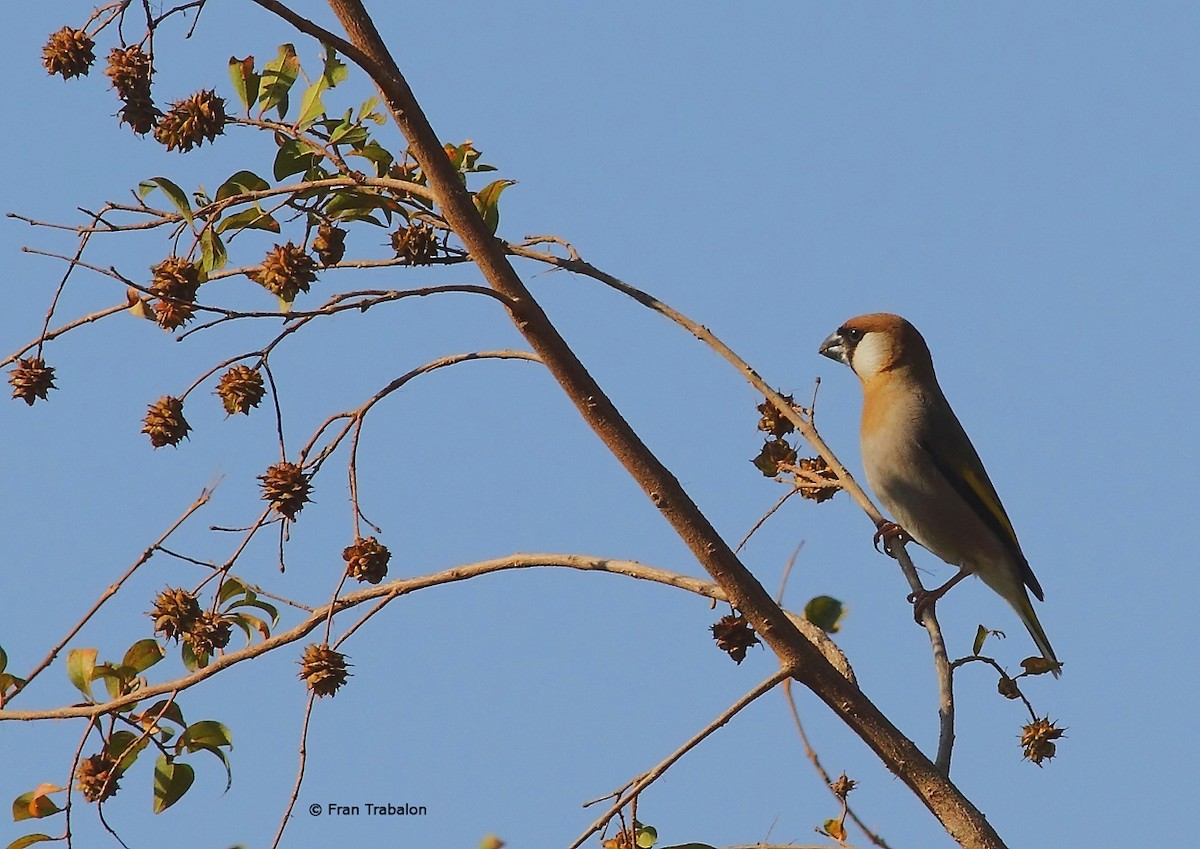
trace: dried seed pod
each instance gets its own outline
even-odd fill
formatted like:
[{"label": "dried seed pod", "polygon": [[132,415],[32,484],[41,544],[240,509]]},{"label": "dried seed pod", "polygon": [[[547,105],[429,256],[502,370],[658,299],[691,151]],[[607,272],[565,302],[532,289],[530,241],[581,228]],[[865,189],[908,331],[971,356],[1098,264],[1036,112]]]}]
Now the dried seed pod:
[{"label": "dried seed pod", "polygon": [[50,36],[43,49],[43,64],[50,75],[60,75],[65,79],[87,75],[95,59],[94,42],[84,31],[65,26]]},{"label": "dried seed pod", "polygon": [[105,753],[100,753],[80,760],[75,776],[77,788],[88,802],[102,802],[115,795],[119,788],[118,783],[121,773],[115,761]]},{"label": "dried seed pod", "polygon": [[1044,760],[1051,759],[1056,755],[1056,746],[1053,741],[1063,736],[1065,729],[1059,728],[1047,717],[1038,719],[1031,723],[1024,726],[1020,740],[1026,758],[1035,764],[1040,766]]},{"label": "dried seed pod", "polygon": [[145,417],[142,432],[148,434],[153,447],[158,448],[167,445],[175,446],[187,436],[190,426],[183,417],[182,400],[171,396],[164,396],[150,406]]},{"label": "dried seed pod", "polygon": [[181,588],[167,588],[156,596],[153,609],[147,614],[154,620],[154,633],[161,634],[165,639],[178,641],[180,637],[190,633],[201,616],[202,611],[194,594]]},{"label": "dried seed pod", "polygon": [[201,282],[200,270],[196,264],[177,256],[170,256],[151,268],[153,278],[148,288],[159,300],[154,304],[155,319],[159,325],[168,330],[176,329],[192,319],[195,313],[195,298]]},{"label": "dried seed pod", "polygon": [[728,653],[735,662],[740,664],[745,657],[748,648],[760,642],[752,627],[741,615],[727,615],[710,627],[711,631],[719,649]]},{"label": "dried seed pod", "polygon": [[328,223],[324,223],[319,226],[317,234],[312,243],[312,249],[316,253],[321,265],[327,267],[340,262],[344,255],[346,231]]},{"label": "dried seed pod", "polygon": [[217,136],[222,135],[226,120],[225,101],[212,90],[201,90],[183,100],[174,102],[168,112],[160,118],[153,136],[170,151],[176,149],[186,152],[206,141],[212,142]]},{"label": "dried seed pod", "polygon": [[238,365],[229,369],[220,379],[215,392],[221,399],[226,412],[231,415],[237,413],[248,414],[251,408],[257,407],[265,395],[264,381],[259,371],[243,365]]},{"label": "dried seed pod", "polygon": [[419,223],[408,227],[401,225],[391,236],[391,244],[398,258],[404,258],[409,265],[428,265],[437,257],[439,249],[436,233],[433,227],[423,223]]},{"label": "dried seed pod", "polygon": [[257,477],[261,482],[262,498],[270,503],[275,512],[291,521],[310,499],[311,487],[310,476],[304,472],[302,466],[284,461],[268,468],[265,474]]},{"label": "dried seed pod", "polygon": [[292,302],[300,291],[308,292],[311,283],[316,280],[315,262],[304,250],[289,241],[283,245],[276,245],[268,253],[259,268],[247,273],[249,277],[288,303]]},{"label": "dried seed pod", "polygon": [[386,575],[391,554],[387,547],[380,544],[374,536],[363,539],[359,539],[351,546],[344,549],[342,556],[347,562],[346,574],[356,580],[377,585]]},{"label": "dried seed pod", "polygon": [[821,503],[831,498],[841,490],[841,486],[835,474],[823,458],[819,457],[803,458],[795,463],[795,485],[801,492],[802,497]]},{"label": "dried seed pod", "polygon": [[313,643],[307,646],[300,661],[301,669],[298,677],[319,697],[335,695],[338,689],[346,683],[349,673],[345,655],[333,650],[327,646]]},{"label": "dried seed pod", "polygon": [[[793,423],[782,415],[780,411],[769,398],[755,408],[762,414],[757,429],[766,433],[770,436],[778,438],[788,435],[795,430]],[[783,395],[783,399],[790,405],[795,404],[792,395]]]},{"label": "dried seed pod", "polygon": [[128,124],[138,135],[144,135],[154,129],[162,112],[154,105],[151,93],[152,62],[150,57],[137,44],[126,48],[112,48],[105,73],[109,77],[124,105],[117,115],[121,123]]},{"label": "dried seed pod", "polygon": [[225,648],[231,639],[232,624],[219,614],[211,611],[202,611],[185,634],[183,638],[196,655],[213,655],[216,650]]},{"label": "dried seed pod", "polygon": [[137,96],[150,96],[152,66],[150,56],[144,52],[138,44],[125,48],[114,47],[109,54],[105,75],[109,77],[119,97],[125,101]]},{"label": "dried seed pod", "polygon": [[33,405],[37,399],[46,400],[48,391],[55,388],[54,382],[54,368],[47,366],[41,357],[35,356],[26,358],[19,358],[16,365],[9,375],[9,382],[13,387],[12,397],[24,400],[28,405]]},{"label": "dried seed pod", "polygon": [[771,438],[766,441],[759,455],[750,462],[767,477],[773,477],[779,474],[781,465],[790,465],[795,462],[797,455],[796,449],[789,445],[784,438]]}]

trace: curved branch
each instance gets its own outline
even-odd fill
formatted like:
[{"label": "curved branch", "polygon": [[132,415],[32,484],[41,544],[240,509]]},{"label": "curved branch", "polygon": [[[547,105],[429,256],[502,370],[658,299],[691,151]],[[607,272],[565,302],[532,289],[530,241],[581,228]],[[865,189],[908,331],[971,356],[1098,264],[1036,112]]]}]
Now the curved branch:
[{"label": "curved branch", "polygon": [[376,599],[390,600],[428,588],[471,579],[485,574],[516,569],[539,568],[558,568],[611,573],[670,586],[719,601],[727,600],[724,592],[713,583],[635,562],[569,554],[515,554],[510,556],[460,566],[427,575],[401,579],[347,594],[332,604],[315,608],[310,615],[296,625],[261,642],[215,657],[209,665],[180,678],[148,686],[127,695],[102,703],[41,710],[0,710],[0,722],[97,717],[117,711],[143,700],[167,693],[186,690],[228,667],[297,641],[323,625],[330,616]]}]

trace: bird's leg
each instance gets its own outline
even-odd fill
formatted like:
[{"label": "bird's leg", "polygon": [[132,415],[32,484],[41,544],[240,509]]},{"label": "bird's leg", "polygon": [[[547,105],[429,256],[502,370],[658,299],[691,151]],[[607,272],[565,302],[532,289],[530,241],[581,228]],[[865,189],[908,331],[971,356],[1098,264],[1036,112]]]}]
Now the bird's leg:
[{"label": "bird's leg", "polygon": [[886,543],[892,540],[897,540],[902,544],[911,541],[912,537],[899,525],[893,522],[884,520],[877,526],[877,530],[873,536],[873,544],[876,550],[883,552],[879,545],[882,540]]},{"label": "bird's leg", "polygon": [[973,572],[968,569],[961,567],[958,573],[940,587],[932,590],[919,590],[909,594],[906,599],[913,604],[914,620],[920,625],[925,611],[930,608],[955,585]]}]

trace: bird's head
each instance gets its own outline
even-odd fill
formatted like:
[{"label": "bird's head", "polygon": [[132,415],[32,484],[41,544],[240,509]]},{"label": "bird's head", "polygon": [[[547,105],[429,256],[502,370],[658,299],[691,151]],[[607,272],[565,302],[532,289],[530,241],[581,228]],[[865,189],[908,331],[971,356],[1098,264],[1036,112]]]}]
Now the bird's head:
[{"label": "bird's head", "polygon": [[923,338],[913,325],[900,316],[888,313],[874,313],[858,316],[845,322],[820,345],[819,352],[825,356],[848,365],[864,383],[883,373],[900,369],[911,369],[932,374],[933,367],[930,352]]}]

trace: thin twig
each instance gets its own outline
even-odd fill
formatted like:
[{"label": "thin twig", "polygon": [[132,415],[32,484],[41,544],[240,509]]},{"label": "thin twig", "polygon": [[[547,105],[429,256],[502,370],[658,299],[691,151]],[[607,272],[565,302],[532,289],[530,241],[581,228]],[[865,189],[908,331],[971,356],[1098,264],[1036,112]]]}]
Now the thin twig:
[{"label": "thin twig", "polygon": [[[790,681],[785,681],[783,690],[798,733],[805,749],[806,755],[822,780],[826,787],[832,791],[833,780],[821,763],[818,755],[812,746],[804,729],[792,691]],[[879,835],[868,828],[848,804],[846,800],[841,798],[835,793],[835,797],[844,804],[847,814],[872,844],[883,849],[889,849],[888,845]]]},{"label": "thin twig", "polygon": [[54,662],[60,652],[91,619],[107,601],[115,595],[126,581],[143,565],[150,560],[157,548],[164,542],[194,513],[209,501],[213,489],[205,488],[200,495],[168,529],[155,542],[150,545],[116,582],[107,588],[77,624],[51,649],[49,653],[25,678],[24,682],[17,687],[5,702],[8,703],[20,693],[25,690],[36,677]]},{"label": "thin twig", "polygon": [[293,790],[288,800],[285,811],[274,839],[271,845],[271,849],[277,849],[298,798],[305,772],[307,755],[307,734],[316,696],[315,692],[310,690],[304,713],[299,745],[299,763]]},{"label": "thin twig", "polygon": [[781,682],[789,679],[792,673],[780,668],[735,703],[661,762],[645,773],[625,789],[611,807],[579,837],[567,849],[578,849],[594,834],[602,830],[613,817],[617,815],[647,787],[655,781],[689,751],[731,720],[737,713]]}]

